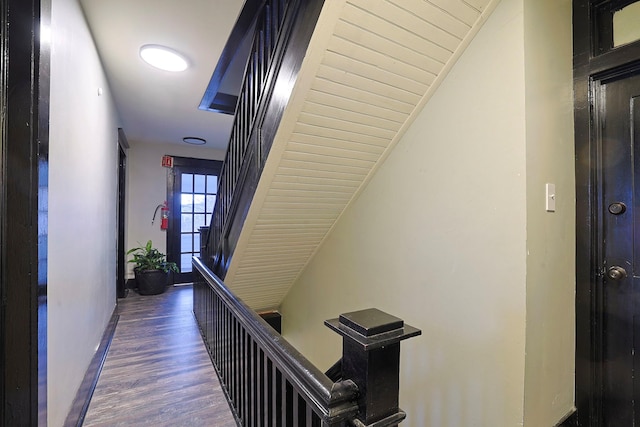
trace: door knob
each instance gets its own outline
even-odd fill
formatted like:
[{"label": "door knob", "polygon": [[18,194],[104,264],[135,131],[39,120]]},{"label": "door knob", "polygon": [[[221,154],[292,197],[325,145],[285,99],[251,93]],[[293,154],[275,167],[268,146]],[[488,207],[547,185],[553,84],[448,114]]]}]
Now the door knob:
[{"label": "door knob", "polygon": [[609,205],[608,210],[611,214],[616,215],[620,215],[626,212],[626,206],[624,203],[620,202],[616,202]]},{"label": "door knob", "polygon": [[607,274],[608,277],[613,280],[619,280],[627,277],[627,273],[625,269],[619,266],[613,266],[608,269]]}]

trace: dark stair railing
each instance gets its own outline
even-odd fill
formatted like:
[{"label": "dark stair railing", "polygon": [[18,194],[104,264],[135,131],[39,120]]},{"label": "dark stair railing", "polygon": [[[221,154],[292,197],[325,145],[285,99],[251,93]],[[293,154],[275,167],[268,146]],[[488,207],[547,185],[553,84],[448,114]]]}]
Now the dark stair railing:
[{"label": "dark stair railing", "polygon": [[[271,146],[290,95],[283,88],[291,89],[301,65],[323,4],[323,0],[263,0],[255,19],[253,43],[247,62],[243,83],[237,104],[227,152],[219,182],[217,198],[206,246],[206,262],[220,278],[224,278]],[[274,97],[274,92],[277,85],[281,88]]]},{"label": "dark stair railing", "polygon": [[198,258],[193,258],[194,292],[193,310],[209,354],[239,425],[244,426],[294,427],[333,426],[380,427],[395,426],[405,418],[405,413],[398,408],[400,341],[421,334],[419,330],[407,325],[400,319],[375,309],[370,309],[344,314],[336,319],[329,320],[324,323],[343,337],[343,353],[341,361],[332,368],[332,379],[315,367],[257,314],[236,297],[212,271]]},{"label": "dark stair railing", "polygon": [[400,341],[420,334],[419,330],[407,325],[401,320],[375,309],[352,312],[324,323],[343,337],[343,357],[326,374],[317,369],[259,316],[234,295],[222,282],[234,251],[263,168],[291,92],[274,93],[276,86],[292,89],[319,16],[324,0],[261,0],[257,9],[253,0],[251,12],[258,9],[255,21],[252,50],[248,58],[241,92],[238,98],[228,150],[220,177],[216,202],[210,227],[201,229],[201,259],[194,258],[194,313],[212,361],[239,425],[280,427],[307,426],[331,426],[384,427],[397,425],[406,416],[398,407]]}]

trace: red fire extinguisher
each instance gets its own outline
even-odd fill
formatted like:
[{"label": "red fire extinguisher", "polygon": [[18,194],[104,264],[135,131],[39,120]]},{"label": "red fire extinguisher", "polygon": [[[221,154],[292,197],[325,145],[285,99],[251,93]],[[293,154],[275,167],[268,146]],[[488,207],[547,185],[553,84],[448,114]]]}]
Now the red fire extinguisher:
[{"label": "red fire extinguisher", "polygon": [[161,229],[164,230],[168,229],[169,219],[169,209],[167,205],[167,204],[166,200],[161,208]]},{"label": "red fire extinguisher", "polygon": [[153,218],[152,221],[152,226],[155,221],[156,215],[159,208],[161,212],[161,222],[160,227],[163,231],[168,229],[169,221],[169,210],[167,202],[165,201],[164,203],[157,206],[154,212]]}]

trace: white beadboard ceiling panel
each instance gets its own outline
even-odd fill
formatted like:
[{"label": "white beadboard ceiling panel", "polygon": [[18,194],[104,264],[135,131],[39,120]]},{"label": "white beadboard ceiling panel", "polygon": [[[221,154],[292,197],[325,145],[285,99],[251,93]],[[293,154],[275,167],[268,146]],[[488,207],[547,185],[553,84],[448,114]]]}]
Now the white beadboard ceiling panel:
[{"label": "white beadboard ceiling panel", "polygon": [[289,290],[348,205],[359,193],[439,85],[499,0],[332,0],[326,2],[267,161],[225,280],[228,286],[251,307],[257,310],[277,308]]}]

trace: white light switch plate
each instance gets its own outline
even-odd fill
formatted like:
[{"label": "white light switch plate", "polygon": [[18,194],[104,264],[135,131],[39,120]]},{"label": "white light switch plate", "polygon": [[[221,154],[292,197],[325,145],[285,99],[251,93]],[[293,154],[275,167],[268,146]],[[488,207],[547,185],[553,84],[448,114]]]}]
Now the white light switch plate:
[{"label": "white light switch plate", "polygon": [[556,208],[556,191],[555,184],[549,183],[547,183],[545,187],[546,191],[546,211],[549,212],[555,212]]}]

